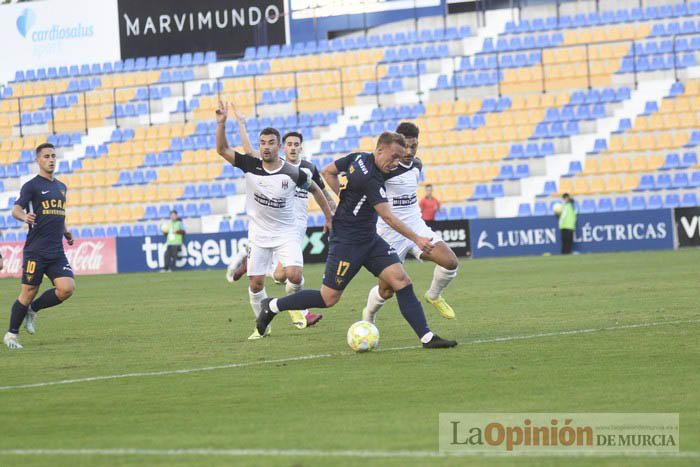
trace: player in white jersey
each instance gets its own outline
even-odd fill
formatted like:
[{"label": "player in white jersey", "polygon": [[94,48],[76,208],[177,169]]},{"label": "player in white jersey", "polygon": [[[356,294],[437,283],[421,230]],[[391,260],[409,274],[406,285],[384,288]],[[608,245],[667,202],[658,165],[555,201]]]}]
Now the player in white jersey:
[{"label": "player in white jersey", "polygon": [[[333,213],[336,205],[315,165],[305,160],[301,160],[303,138],[302,134],[297,132],[288,132],[282,139],[286,162],[298,168],[307,169],[311,174],[312,180],[320,187]],[[295,214],[297,222],[299,249],[303,248],[307,228],[308,212],[308,190],[297,187],[295,198]],[[323,318],[323,314],[315,314],[307,310],[290,310],[289,312],[293,325],[299,329],[314,325]],[[232,109],[238,124],[244,153],[260,158],[259,152],[252,146],[246,129],[245,116],[232,104]],[[229,282],[235,282],[247,272],[247,252],[243,251],[228,266],[226,276]],[[292,293],[285,270],[277,255],[274,255],[267,274],[278,284],[285,284],[288,293]],[[302,286],[304,280],[302,276]]]},{"label": "player in white jersey", "polygon": [[[416,156],[418,144],[419,129],[414,123],[402,122],[395,131],[404,136],[406,143],[406,157],[401,159],[397,168],[384,175],[387,196],[392,213],[411,228],[418,236],[430,238],[435,247],[430,253],[423,252],[410,240],[404,237],[393,229],[380,218],[377,224],[377,232],[397,253],[402,262],[409,252],[418,259],[431,261],[436,264],[431,286],[424,296],[425,300],[436,308],[443,318],[454,319],[455,313],[451,306],[446,302],[441,293],[457,275],[458,260],[454,252],[448,247],[439,234],[433,231],[422,218],[417,201],[417,191],[422,163]],[[393,296],[393,291],[389,285],[379,279],[379,284],[370,290],[366,307],[363,311],[363,320],[374,322],[376,314],[386,301]]]},{"label": "player in white jersey", "polygon": [[[311,179],[311,174],[307,169],[295,167],[279,158],[280,136],[277,130],[270,128],[262,129],[259,140],[261,159],[237,152],[228,146],[225,131],[225,124],[228,114],[229,105],[220,103],[216,113],[217,127],[216,135],[217,151],[224,159],[245,172],[246,190],[246,208],[251,220],[249,227],[249,242],[250,248],[248,269],[250,302],[256,317],[260,312],[260,302],[267,297],[264,285],[265,276],[275,253],[285,269],[288,282],[288,289],[293,293],[301,289],[303,273],[303,256],[297,241],[298,235],[295,210],[296,187],[304,188],[312,193],[326,217],[326,229],[330,230],[332,214],[330,208],[319,187]],[[255,331],[248,339],[254,339],[264,337]]]}]

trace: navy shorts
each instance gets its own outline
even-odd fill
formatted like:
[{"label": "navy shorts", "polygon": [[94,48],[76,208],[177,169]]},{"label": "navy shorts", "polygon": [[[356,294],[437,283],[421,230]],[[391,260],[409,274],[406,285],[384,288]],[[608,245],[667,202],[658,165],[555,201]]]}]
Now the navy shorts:
[{"label": "navy shorts", "polygon": [[39,255],[25,254],[23,261],[23,265],[22,284],[35,286],[39,286],[42,282],[44,274],[52,280],[61,277],[69,277],[73,278],[74,274],[65,254],[55,258],[46,258]]},{"label": "navy shorts", "polygon": [[383,270],[390,266],[401,262],[395,251],[387,242],[376,234],[373,240],[361,244],[344,242],[336,239],[330,240],[325,272],[323,278],[323,284],[334,290],[343,290],[363,266],[375,276],[379,276]]}]

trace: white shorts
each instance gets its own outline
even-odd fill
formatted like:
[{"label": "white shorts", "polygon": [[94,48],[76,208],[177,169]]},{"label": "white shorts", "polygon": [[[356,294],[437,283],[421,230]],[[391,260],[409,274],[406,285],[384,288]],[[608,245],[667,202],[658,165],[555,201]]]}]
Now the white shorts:
[{"label": "white shorts", "polygon": [[[300,225],[297,232],[298,236],[298,245],[302,253],[302,259],[303,257],[303,251],[307,228],[306,225]],[[269,269],[268,267],[267,275],[272,276],[277,267],[280,260],[276,252],[275,252],[272,257],[271,263]]]},{"label": "white shorts", "polygon": [[[388,227],[378,229],[378,233],[396,252],[402,262],[404,262],[408,254],[414,247],[417,248],[415,243],[405,237],[387,226]],[[418,236],[430,238],[433,244],[443,241],[441,235],[433,230],[421,219],[407,223],[408,227],[415,232]],[[415,258],[419,259],[420,254]]]},{"label": "white shorts", "polygon": [[273,272],[278,261],[282,263],[283,267],[296,266],[303,267],[303,257],[301,245],[296,238],[291,238],[280,246],[267,248],[251,244],[248,259],[247,276],[263,276],[267,275],[271,267]]}]

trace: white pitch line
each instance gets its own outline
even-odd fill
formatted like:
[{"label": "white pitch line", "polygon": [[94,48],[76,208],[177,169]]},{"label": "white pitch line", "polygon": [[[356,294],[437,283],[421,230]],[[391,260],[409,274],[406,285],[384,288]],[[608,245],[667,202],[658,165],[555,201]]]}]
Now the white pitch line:
[{"label": "white pitch line", "polygon": [[120,448],[101,449],[97,448],[86,448],[84,449],[0,449],[0,455],[51,456],[147,456],[180,457],[190,456],[229,457],[341,457],[360,458],[437,458],[460,457],[536,457],[544,458],[555,457],[611,457],[644,458],[685,458],[696,459],[700,458],[700,451],[658,452],[643,452],[625,451],[621,452],[551,451],[532,452],[528,451],[518,451],[506,452],[500,451],[488,452],[467,450],[451,452],[396,450],[329,450],[307,449],[154,449]]},{"label": "white pitch line", "polygon": [[[18,385],[0,386],[0,391],[6,391],[17,389],[37,388],[60,385],[77,384],[81,383],[143,377],[151,377],[181,374],[187,374],[217,370],[238,368],[262,365],[321,359],[352,354],[351,352],[341,352],[334,354],[319,354],[293,357],[278,359],[236,363],[214,366],[174,370],[168,370],[149,372],[139,372],[114,375],[97,376]],[[700,319],[681,320],[623,325],[598,328],[594,328],[567,330],[516,336],[506,336],[472,340],[463,344],[469,345],[508,342],[522,340],[593,333],[600,332],[632,329],[681,324],[691,324],[700,323]],[[378,350],[383,352],[410,350],[422,348],[419,346],[392,347]]]}]

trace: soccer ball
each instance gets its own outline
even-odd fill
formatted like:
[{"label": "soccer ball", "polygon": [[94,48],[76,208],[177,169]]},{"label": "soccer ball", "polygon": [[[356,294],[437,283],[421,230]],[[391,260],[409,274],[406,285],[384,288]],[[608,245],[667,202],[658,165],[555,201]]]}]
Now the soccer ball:
[{"label": "soccer ball", "polygon": [[164,223],[161,226],[161,231],[164,233],[162,234],[167,234],[168,232],[168,224]]},{"label": "soccer ball", "polygon": [[563,206],[561,203],[557,203],[552,206],[553,213],[556,215],[560,215],[562,212]]},{"label": "soccer ball", "polygon": [[347,342],[351,349],[356,352],[364,352],[371,351],[378,347],[379,341],[379,332],[375,325],[367,321],[358,321],[349,328],[347,334]]}]

